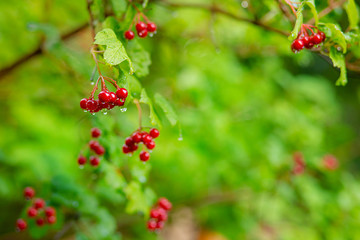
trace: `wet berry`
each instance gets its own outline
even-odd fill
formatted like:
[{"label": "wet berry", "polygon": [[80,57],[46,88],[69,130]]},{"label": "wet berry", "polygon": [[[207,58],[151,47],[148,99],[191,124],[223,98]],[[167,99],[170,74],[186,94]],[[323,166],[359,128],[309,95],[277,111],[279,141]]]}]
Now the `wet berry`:
[{"label": "wet berry", "polygon": [[322,42],[322,38],[321,34],[317,33],[318,34],[313,35],[311,39],[313,44],[316,45],[321,43]]},{"label": "wet berry", "polygon": [[98,157],[92,156],[91,156],[89,160],[90,160],[90,164],[95,167],[97,167],[100,163],[100,159]]},{"label": "wet berry", "polygon": [[16,223],[16,226],[19,231],[25,230],[27,228],[27,224],[25,220],[21,219],[18,219]]},{"label": "wet berry", "polygon": [[150,32],[155,32],[157,28],[156,24],[151,22],[147,24],[147,31]]},{"label": "wet berry", "polygon": [[146,133],[142,135],[142,142],[146,144],[151,142],[152,141],[152,137]]},{"label": "wet berry", "polygon": [[87,110],[87,103],[88,99],[84,98],[82,99],[81,99],[80,103],[80,107],[85,110]]},{"label": "wet berry", "polygon": [[34,201],[34,205],[33,205],[35,209],[42,209],[45,205],[45,201],[43,199],[39,198]]},{"label": "wet berry", "polygon": [[34,197],[35,195],[35,190],[31,187],[26,187],[24,190],[24,196],[26,199],[30,199]]},{"label": "wet berry", "polygon": [[138,35],[140,38],[144,38],[148,35],[148,31],[145,29],[143,30],[139,32],[138,31]]},{"label": "wet berry", "polygon": [[128,94],[128,91],[124,88],[119,88],[116,92],[116,96],[119,98],[127,98]]},{"label": "wet berry", "polygon": [[78,160],[77,160],[79,165],[84,165],[86,162],[86,158],[82,155],[81,154],[78,158]]},{"label": "wet berry", "polygon": [[146,147],[150,150],[154,149],[155,147],[155,142],[153,141],[146,143]]},{"label": "wet berry", "polygon": [[152,138],[157,138],[158,137],[160,133],[159,130],[155,129],[157,128],[152,128],[149,133]]},{"label": "wet berry", "polygon": [[164,198],[160,198],[158,202],[158,205],[162,208],[167,211],[171,210],[172,206],[172,205],[168,199]]},{"label": "wet berry", "polygon": [[128,40],[132,40],[133,39],[135,35],[133,31],[129,30],[124,33],[124,37]]},{"label": "wet berry", "polygon": [[106,91],[102,91],[98,94],[98,98],[100,102],[109,102],[110,97],[110,93]]},{"label": "wet berry", "polygon": [[91,130],[91,134],[93,138],[97,138],[100,137],[101,133],[101,130],[97,128],[92,128]]},{"label": "wet berry", "polygon": [[36,216],[38,212],[34,207],[30,207],[27,211],[28,218],[29,217],[35,217]]},{"label": "wet berry", "polygon": [[148,161],[150,157],[150,154],[146,151],[141,151],[140,156],[140,160],[143,161]]},{"label": "wet berry", "polygon": [[136,27],[137,32],[140,32],[147,29],[147,25],[143,22],[139,21],[136,25],[135,27]]},{"label": "wet berry", "polygon": [[123,145],[122,150],[124,154],[130,153],[131,151],[128,145]]},{"label": "wet berry", "polygon": [[147,224],[147,226],[148,230],[152,231],[156,230],[157,226],[157,222],[155,220],[151,219],[150,219]]},{"label": "wet berry", "polygon": [[141,142],[142,138],[142,136],[139,132],[135,132],[132,136],[133,141],[136,143],[137,143]]},{"label": "wet berry", "polygon": [[48,217],[57,215],[56,214],[56,210],[52,207],[47,207],[45,210],[45,215]]},{"label": "wet berry", "polygon": [[304,43],[301,39],[298,39],[294,40],[291,46],[292,50],[295,51],[299,51],[303,49],[304,47]]}]

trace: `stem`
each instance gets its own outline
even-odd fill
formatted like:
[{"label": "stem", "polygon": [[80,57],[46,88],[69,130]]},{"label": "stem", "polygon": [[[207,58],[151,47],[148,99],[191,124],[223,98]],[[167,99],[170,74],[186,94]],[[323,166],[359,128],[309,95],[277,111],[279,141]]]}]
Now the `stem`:
[{"label": "stem", "polygon": [[90,22],[89,26],[90,24],[93,39],[95,39],[95,30],[94,17],[91,10],[91,6],[93,2],[92,0],[87,0],[87,9],[89,13],[90,18]]},{"label": "stem", "polygon": [[287,0],[284,0],[290,7],[292,11],[296,18],[297,18],[297,13],[294,6],[293,6],[291,1]]},{"label": "stem", "polygon": [[94,87],[90,95],[89,99],[93,99],[94,97],[94,95],[96,91],[98,88],[98,84],[101,77],[99,77],[96,82]]},{"label": "stem", "polygon": [[142,127],[142,112],[139,100],[138,99],[134,99],[134,102],[138,110],[139,120],[139,128],[141,131]]}]

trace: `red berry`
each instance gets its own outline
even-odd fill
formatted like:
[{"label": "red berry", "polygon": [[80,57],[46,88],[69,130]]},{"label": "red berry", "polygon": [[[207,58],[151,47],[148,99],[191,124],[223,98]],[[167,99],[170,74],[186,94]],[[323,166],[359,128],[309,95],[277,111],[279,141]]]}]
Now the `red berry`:
[{"label": "red berry", "polygon": [[36,222],[37,226],[43,226],[45,222],[44,219],[40,218],[36,219]]},{"label": "red berry", "polygon": [[110,103],[106,102],[101,102],[100,100],[99,104],[99,108],[102,109],[108,109],[110,105]]},{"label": "red berry", "polygon": [[105,150],[103,146],[98,146],[98,147],[94,149],[94,150],[96,154],[101,156],[102,155],[105,153]]},{"label": "red berry", "polygon": [[40,209],[44,207],[45,205],[45,201],[43,199],[39,198],[35,200],[34,203],[34,208],[36,209]]},{"label": "red berry", "polygon": [[35,217],[37,215],[37,211],[34,207],[30,207],[27,212],[27,215],[30,217]]},{"label": "red berry", "polygon": [[122,150],[124,154],[130,153],[131,151],[128,145],[123,145]]},{"label": "red berry", "polygon": [[109,101],[111,103],[115,103],[115,102],[117,99],[117,97],[115,93],[113,92],[108,93],[110,94]]},{"label": "red berry", "polygon": [[80,165],[84,165],[85,164],[87,160],[86,159],[83,155],[80,155],[78,158],[78,164]]},{"label": "red berry", "polygon": [[143,30],[139,32],[138,31],[138,36],[141,38],[145,38],[147,36],[148,32],[145,28],[144,30]]},{"label": "red berry", "polygon": [[158,202],[159,206],[165,210],[168,211],[172,208],[172,205],[168,199],[164,198],[160,198]]},{"label": "red berry", "polygon": [[133,152],[137,150],[138,149],[138,145],[134,144],[134,145],[129,146],[130,151]]},{"label": "red berry", "polygon": [[153,231],[157,228],[157,222],[154,220],[152,219],[148,221],[147,226],[148,230]]},{"label": "red berry", "polygon": [[152,141],[152,137],[148,134],[144,134],[142,137],[142,141],[145,145],[146,144]]},{"label": "red berry", "polygon": [[308,49],[312,48],[314,44],[312,43],[311,39],[312,38],[308,36],[304,36],[304,37],[300,39],[303,41],[305,47]]},{"label": "red berry", "polygon": [[158,137],[160,133],[159,130],[155,129],[157,128],[152,128],[149,133],[152,138],[157,138]]},{"label": "red berry", "polygon": [[85,110],[87,110],[87,103],[88,99],[84,98],[82,99],[81,99],[80,103],[80,107]]},{"label": "red berry", "polygon": [[48,217],[47,218],[47,222],[50,224],[52,224],[56,223],[56,219],[57,220],[55,216],[50,216]]},{"label": "red berry", "polygon": [[157,221],[166,221],[168,217],[167,213],[163,208],[159,208],[158,211],[159,214],[157,219],[159,220]]},{"label": "red berry", "polygon": [[318,34],[320,34],[322,42],[325,41],[326,37],[325,33],[321,31],[318,31]]},{"label": "red berry", "polygon": [[146,151],[141,151],[140,156],[140,160],[143,161],[148,161],[150,157],[150,154]]},{"label": "red berry", "polygon": [[312,43],[315,45],[320,44],[322,41],[322,36],[318,33],[314,35],[313,35],[311,39]]},{"label": "red berry", "polygon": [[110,97],[110,93],[106,91],[102,91],[98,94],[98,98],[100,102],[109,102]]},{"label": "red berry", "polygon": [[27,228],[27,224],[26,221],[25,221],[22,219],[18,219],[16,223],[16,226],[19,231],[25,230]]},{"label": "red berry", "polygon": [[142,136],[139,132],[135,132],[132,136],[133,141],[136,143],[137,143],[141,142],[142,138]]},{"label": "red berry", "polygon": [[56,214],[56,210],[52,207],[47,207],[45,210],[45,215],[48,217],[57,215]]},{"label": "red berry", "polygon": [[146,30],[147,26],[144,22],[139,21],[136,25],[136,28],[137,32],[142,32],[140,31]]},{"label": "red berry", "polygon": [[156,218],[156,220],[159,216],[159,212],[158,209],[152,209],[150,212],[150,217],[152,218]]},{"label": "red berry", "polygon": [[123,106],[125,102],[125,99],[121,98],[117,98],[115,102],[115,105],[118,106]]},{"label": "red berry", "polygon": [[95,167],[97,167],[100,163],[100,161],[98,157],[92,156],[90,158],[90,164]]},{"label": "red berry", "polygon": [[157,224],[156,228],[158,229],[162,229],[164,226],[164,221],[158,221]]},{"label": "red berry", "polygon": [[92,139],[89,143],[90,150],[91,149],[95,151],[95,149],[99,147],[100,145],[98,141],[93,140]]},{"label": "red berry", "polygon": [[298,39],[297,39],[295,40],[294,40],[291,46],[292,50],[295,51],[299,51],[303,49],[304,48],[304,44],[302,40]]},{"label": "red berry", "polygon": [[115,104],[116,100],[114,103],[109,103],[108,106],[109,111],[110,110],[115,107],[116,103]]},{"label": "red berry", "polygon": [[93,138],[98,138],[101,134],[101,130],[97,128],[92,128],[91,130],[91,134]]},{"label": "red berry", "polygon": [[155,148],[155,143],[156,142],[152,141],[148,143],[146,143],[146,147],[150,150]]},{"label": "red berry", "polygon": [[131,40],[133,39],[135,35],[133,31],[129,30],[127,31],[126,31],[124,35],[126,39]]},{"label": "red berry", "polygon": [[31,187],[26,187],[24,190],[24,196],[26,199],[30,199],[34,197],[35,195],[35,190]]},{"label": "red berry", "polygon": [[98,102],[94,100],[90,99],[89,101],[88,99],[86,106],[89,111],[93,111],[97,110],[98,106]]},{"label": "red berry", "polygon": [[150,32],[155,32],[157,28],[156,24],[151,22],[147,24],[147,31]]},{"label": "red berry", "polygon": [[131,137],[127,137],[125,141],[125,144],[129,146],[133,145],[134,143],[133,139]]},{"label": "red berry", "polygon": [[331,155],[325,155],[323,159],[323,163],[326,169],[329,170],[334,170],[338,168],[338,164],[339,165],[337,160],[335,156]]},{"label": "red berry", "polygon": [[128,94],[128,91],[124,88],[119,88],[116,92],[116,96],[119,98],[127,98]]}]

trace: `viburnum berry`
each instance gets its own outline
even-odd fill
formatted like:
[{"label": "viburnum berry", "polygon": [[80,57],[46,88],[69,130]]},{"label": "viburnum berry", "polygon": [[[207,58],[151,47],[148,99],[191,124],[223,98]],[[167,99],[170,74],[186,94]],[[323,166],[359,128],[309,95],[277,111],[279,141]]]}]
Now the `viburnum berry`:
[{"label": "viburnum berry", "polygon": [[131,152],[129,146],[125,144],[124,146],[123,144],[122,150],[124,154],[126,154]]},{"label": "viburnum berry", "polygon": [[[166,198],[160,198],[157,203],[157,206],[150,211],[150,218],[148,222],[148,228],[151,232],[152,231],[156,229],[161,230],[164,226],[166,219],[167,221],[168,215],[168,211],[171,209],[172,205]],[[156,223],[156,227],[154,226],[155,224],[153,223]]]},{"label": "viburnum berry", "polygon": [[321,38],[322,43],[324,40],[325,42],[326,37],[325,33],[321,31],[318,31],[318,34],[320,34]]},{"label": "viburnum berry", "polygon": [[155,32],[157,28],[156,24],[152,22],[149,22],[147,25],[147,31],[150,32]]},{"label": "viburnum berry", "polygon": [[57,215],[56,214],[56,210],[52,207],[46,207],[45,211],[45,215],[48,217]]},{"label": "viburnum berry", "polygon": [[105,150],[103,146],[97,146],[94,150],[95,153],[100,156],[104,154],[105,152]]},{"label": "viburnum berry", "polygon": [[100,159],[98,157],[92,156],[90,158],[90,164],[95,167],[97,167],[100,163]]},{"label": "viburnum berry", "polygon": [[116,100],[114,104],[117,106],[123,106],[125,102],[125,100],[120,98],[116,99]]},{"label": "viburnum berry", "polygon": [[164,198],[160,198],[158,201],[158,205],[162,208],[167,211],[171,210],[172,206],[171,202],[168,199]]},{"label": "viburnum berry", "polygon": [[34,208],[37,209],[42,209],[45,205],[45,201],[43,199],[39,198],[37,198],[36,200],[35,198],[34,204]]},{"label": "viburnum berry", "polygon": [[135,36],[134,32],[130,30],[128,30],[124,33],[124,37],[128,40],[132,40]]},{"label": "viburnum berry", "polygon": [[152,128],[149,133],[152,138],[157,138],[158,137],[160,133],[158,129],[154,128]]},{"label": "viburnum berry", "polygon": [[161,208],[158,209],[158,214],[159,214],[157,219],[160,221],[166,221],[168,217],[167,212],[165,209]]},{"label": "viburnum berry", "polygon": [[143,30],[138,32],[138,36],[141,38],[145,38],[148,34],[148,33],[147,29],[145,29]]},{"label": "viburnum berry", "polygon": [[83,155],[80,155],[78,158],[78,164],[80,165],[84,165],[85,164],[87,160],[86,159]]},{"label": "viburnum berry", "polygon": [[102,91],[98,94],[98,98],[100,102],[109,102],[110,97],[110,93],[106,91]]},{"label": "viburnum berry", "polygon": [[92,128],[91,130],[91,134],[93,138],[97,138],[100,137],[101,133],[101,130],[97,128]]},{"label": "viburnum berry", "polygon": [[140,160],[143,161],[148,161],[150,157],[150,154],[146,151],[141,151],[140,156]]},{"label": "viburnum berry", "polygon": [[151,219],[150,219],[147,224],[147,226],[148,230],[152,231],[156,230],[157,226],[157,222],[155,220]]},{"label": "viburnum berry", "polygon": [[151,150],[155,148],[155,143],[156,142],[153,141],[149,142],[145,144],[148,149]]},{"label": "viburnum berry", "polygon": [[295,39],[292,44],[292,46],[291,46],[293,51],[299,51],[303,49],[304,47],[304,43],[303,41],[299,39]]},{"label": "viburnum berry", "polygon": [[27,211],[27,215],[32,218],[33,217],[37,216],[38,211],[34,207],[30,207]]},{"label": "viburnum berry", "polygon": [[130,151],[133,152],[137,150],[138,149],[138,145],[134,144],[134,145],[129,146]]},{"label": "viburnum berry", "polygon": [[136,143],[137,143],[141,142],[142,138],[142,136],[139,132],[135,132],[132,136],[133,141]]},{"label": "viburnum berry", "polygon": [[30,199],[34,197],[35,195],[35,190],[31,187],[26,187],[24,190],[24,196],[26,199]]},{"label": "viburnum berry", "polygon": [[98,102],[92,99],[89,99],[87,102],[86,106],[89,111],[94,111],[96,110],[98,106]]},{"label": "viburnum berry", "polygon": [[128,91],[124,88],[119,88],[116,92],[116,96],[119,98],[127,98],[128,94]]},{"label": "viburnum berry", "polygon": [[135,27],[137,31],[138,32],[142,32],[140,31],[146,30],[147,26],[144,22],[139,21],[136,25]]},{"label": "viburnum berry", "polygon": [[80,100],[80,107],[85,110],[87,110],[87,103],[88,99],[84,98]]},{"label": "viburnum berry", "polygon": [[89,143],[89,145],[90,149],[94,150],[100,146],[99,142],[94,140],[91,140]]},{"label": "viburnum berry", "polygon": [[50,216],[48,217],[47,218],[47,222],[50,224],[52,224],[56,223],[56,219],[57,220],[55,216]]},{"label": "viburnum berry", "polygon": [[110,92],[109,95],[110,95],[109,100],[110,103],[114,103],[117,99],[117,97],[115,93],[114,92]]},{"label": "viburnum berry", "polygon": [[150,217],[152,218],[156,218],[156,220],[159,216],[159,212],[158,209],[152,209],[150,212]]},{"label": "viburnum berry", "polygon": [[316,45],[321,43],[322,41],[322,36],[318,33],[314,35],[313,35],[311,39],[313,44]]},{"label": "viburnum berry", "polygon": [[165,221],[158,221],[157,224],[156,228],[160,230],[163,229],[165,223],[163,222]]},{"label": "viburnum berry", "polygon": [[45,222],[43,218],[39,218],[37,219],[36,220],[36,225],[39,226],[43,226]]},{"label": "viburnum berry", "polygon": [[305,164],[306,166],[302,153],[300,152],[296,152],[293,154],[294,166],[292,172],[295,175],[299,175],[304,173],[305,169]]},{"label": "viburnum berry", "polygon": [[335,156],[328,154],[323,157],[323,163],[324,167],[328,170],[336,170],[338,167],[339,166],[338,161]]},{"label": "viburnum berry", "polygon": [[125,144],[128,146],[133,145],[135,142],[134,143],[133,138],[129,137],[128,136],[125,140]]},{"label": "viburnum berry", "polygon": [[142,135],[142,141],[145,145],[146,144],[152,141],[152,137],[148,134],[146,133]]},{"label": "viburnum berry", "polygon": [[16,223],[16,226],[19,231],[25,230],[27,228],[27,224],[25,220],[21,219],[18,219]]}]

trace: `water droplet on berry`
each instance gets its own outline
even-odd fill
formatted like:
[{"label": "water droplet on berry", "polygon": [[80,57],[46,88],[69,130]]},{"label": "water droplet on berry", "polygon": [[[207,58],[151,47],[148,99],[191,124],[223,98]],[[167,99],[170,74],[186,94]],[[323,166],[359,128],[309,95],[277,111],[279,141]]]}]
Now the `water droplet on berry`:
[{"label": "water droplet on berry", "polygon": [[103,113],[104,115],[108,115],[106,114],[109,112],[105,111]]},{"label": "water droplet on berry", "polygon": [[84,110],[85,114],[87,111],[88,110]]},{"label": "water droplet on berry", "polygon": [[96,83],[92,82],[91,81],[91,85],[94,85]]},{"label": "water droplet on berry", "polygon": [[91,115],[95,115],[95,113],[91,113]]},{"label": "water droplet on berry", "polygon": [[149,36],[152,37],[155,35],[153,33],[149,33]]},{"label": "water droplet on berry", "polygon": [[122,112],[126,112],[127,110],[127,108],[121,108],[120,111]]},{"label": "water droplet on berry", "polygon": [[79,165],[79,169],[84,169],[84,165]]}]

